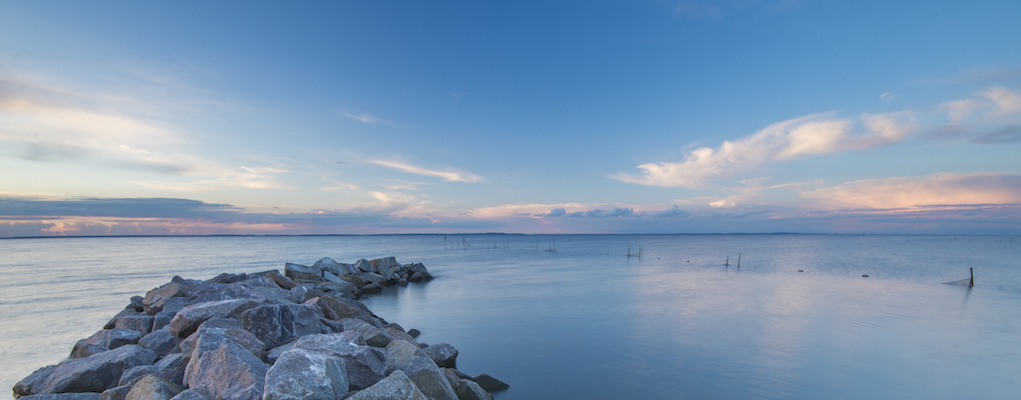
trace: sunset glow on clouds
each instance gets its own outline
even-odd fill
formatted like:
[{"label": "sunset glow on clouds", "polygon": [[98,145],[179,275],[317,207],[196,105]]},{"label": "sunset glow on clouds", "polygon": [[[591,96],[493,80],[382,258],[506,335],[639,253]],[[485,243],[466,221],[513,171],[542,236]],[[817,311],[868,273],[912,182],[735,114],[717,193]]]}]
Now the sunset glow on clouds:
[{"label": "sunset glow on clouds", "polygon": [[77,235],[280,234],[471,232],[573,233],[861,232],[866,233],[1021,233],[1021,56],[1015,51],[1021,5],[932,3],[944,12],[931,15],[888,3],[886,16],[911,23],[892,26],[861,5],[765,1],[738,6],[718,4],[679,8],[656,3],[591,4],[583,15],[567,4],[408,5],[408,14],[395,14],[386,5],[314,3],[287,7],[246,3],[248,16],[238,17],[232,7],[147,4],[134,11],[113,5],[10,4],[0,18],[0,220],[0,237]]}]

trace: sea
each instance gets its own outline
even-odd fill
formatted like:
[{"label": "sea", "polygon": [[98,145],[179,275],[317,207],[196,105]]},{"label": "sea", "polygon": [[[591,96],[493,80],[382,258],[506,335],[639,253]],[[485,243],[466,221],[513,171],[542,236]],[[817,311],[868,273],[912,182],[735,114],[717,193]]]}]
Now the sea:
[{"label": "sea", "polygon": [[[33,371],[66,358],[74,343],[98,330],[136,295],[141,295],[173,278],[207,279],[223,272],[238,273],[282,269],[285,262],[310,264],[326,256],[345,263],[394,255],[400,263],[422,262],[436,279],[367,296],[361,300],[384,320],[422,331],[420,343],[449,343],[459,350],[457,368],[470,375],[486,373],[510,384],[510,389],[496,394],[497,399],[1002,399],[1021,397],[1021,239],[1005,236],[903,235],[519,235],[471,235],[127,237],[0,239],[0,387],[8,389]],[[974,272],[974,286],[943,283],[969,278]]]}]

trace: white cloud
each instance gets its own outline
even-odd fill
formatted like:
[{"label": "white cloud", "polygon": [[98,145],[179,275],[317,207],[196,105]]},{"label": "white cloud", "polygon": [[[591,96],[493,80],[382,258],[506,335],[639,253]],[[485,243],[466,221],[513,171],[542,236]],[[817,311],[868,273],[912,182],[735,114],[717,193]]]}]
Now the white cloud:
[{"label": "white cloud", "polygon": [[484,179],[483,177],[469,172],[449,170],[433,170],[393,161],[381,160],[368,160],[369,163],[399,170],[405,172],[419,175],[443,178],[447,182],[462,182],[471,183],[480,181]]},{"label": "white cloud", "polygon": [[1016,114],[1021,112],[1021,95],[1005,89],[997,87],[994,87],[981,94],[996,104],[997,109],[989,114],[992,117],[996,117]]},{"label": "white cloud", "polygon": [[813,200],[823,207],[855,209],[863,208],[882,209],[912,208],[922,206],[950,205],[999,204],[1021,203],[1021,175],[1005,173],[980,172],[971,174],[944,173],[918,177],[901,177],[852,181],[837,186],[817,189],[801,193],[802,198]]},{"label": "white cloud", "polygon": [[382,123],[388,125],[392,125],[392,123],[386,120],[377,117],[371,114],[367,113],[353,113],[343,112],[342,114],[347,118],[367,124],[373,124]]}]

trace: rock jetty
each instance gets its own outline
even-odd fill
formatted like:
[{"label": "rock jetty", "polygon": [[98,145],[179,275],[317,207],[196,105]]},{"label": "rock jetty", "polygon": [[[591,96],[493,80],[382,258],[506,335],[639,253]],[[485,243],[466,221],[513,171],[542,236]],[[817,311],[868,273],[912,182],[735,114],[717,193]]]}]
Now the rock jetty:
[{"label": "rock jetty", "polygon": [[205,281],[177,278],[140,296],[136,296],[98,332],[75,343],[67,360],[39,369],[13,386],[14,396],[23,400],[297,400],[394,400],[399,399],[472,400],[494,399],[490,392],[506,389],[508,385],[485,374],[471,377],[455,369],[457,350],[448,344],[429,345],[415,341],[419,331],[388,322],[373,314],[358,298],[389,285],[400,285],[433,279],[423,264],[398,264],[394,256],[345,264],[326,257],[309,266],[285,263],[283,275],[277,270],[248,274],[221,274]]}]

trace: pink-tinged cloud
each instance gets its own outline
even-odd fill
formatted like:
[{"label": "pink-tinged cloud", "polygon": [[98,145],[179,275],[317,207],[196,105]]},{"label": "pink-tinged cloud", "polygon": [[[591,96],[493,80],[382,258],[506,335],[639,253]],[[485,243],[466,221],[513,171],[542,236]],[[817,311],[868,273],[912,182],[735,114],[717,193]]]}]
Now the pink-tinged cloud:
[{"label": "pink-tinged cloud", "polygon": [[469,172],[450,170],[436,170],[424,168],[400,162],[384,160],[368,160],[369,163],[378,165],[394,169],[408,173],[427,176],[443,178],[447,182],[463,182],[470,183],[482,181],[483,177]]},{"label": "pink-tinged cloud", "polygon": [[929,206],[941,206],[995,204],[1021,204],[1021,175],[1008,173],[981,172],[969,174],[945,173],[919,177],[902,177],[853,181],[836,186],[803,192],[800,197],[817,202],[824,207],[832,209],[908,209]]},{"label": "pink-tinged cloud", "polygon": [[850,119],[838,119],[833,117],[833,113],[817,114],[780,122],[769,126],[750,136],[734,141],[726,141],[716,149],[704,147],[692,151],[679,162],[658,162],[636,166],[643,171],[638,174],[620,173],[609,177],[622,181],[646,185],[670,187],[700,187],[712,178],[735,175],[767,163],[783,162],[807,156],[827,154],[886,145],[902,141],[912,129],[912,114],[903,112],[877,115],[863,115],[857,123],[864,127],[864,133],[855,133],[856,122]]}]

